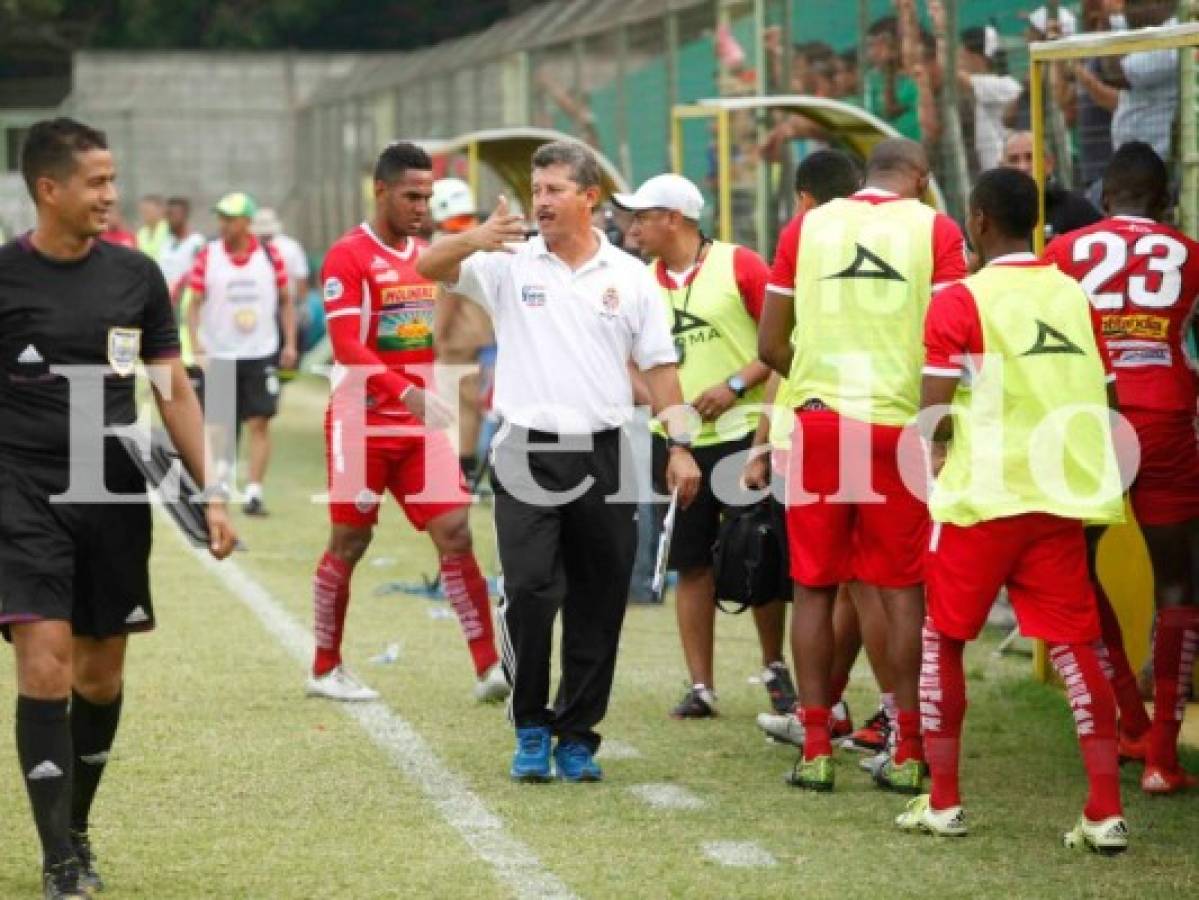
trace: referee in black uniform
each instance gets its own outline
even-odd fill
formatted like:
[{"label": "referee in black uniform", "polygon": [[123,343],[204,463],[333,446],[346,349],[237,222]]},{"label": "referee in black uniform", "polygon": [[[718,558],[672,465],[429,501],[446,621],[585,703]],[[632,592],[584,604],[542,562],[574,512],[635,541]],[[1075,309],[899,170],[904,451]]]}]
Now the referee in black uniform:
[{"label": "referee in black uniform", "polygon": [[[206,453],[201,412],[179,357],[177,330],[166,284],[154,260],[138,252],[98,241],[116,204],[115,168],[104,134],[76,121],[61,118],[32,125],[21,153],[21,170],[37,209],[37,228],[0,249],[0,543],[0,630],[15,648],[17,676],[16,749],[44,854],[44,898],[82,897],[102,888],[88,837],[88,814],[115,735],[120,713],[127,634],[155,626],[147,575],[152,526],[143,479],[114,437],[103,438],[104,455],[71,456],[72,437],[90,433],[100,447],[100,429],[135,422],[135,367],[139,360],[169,372],[169,395],[162,380],[154,386],[159,413],[188,470],[201,484]],[[222,501],[212,498],[206,512],[214,557],[227,557],[235,541]],[[82,400],[84,366],[103,376],[101,408]],[[140,502],[115,502],[109,495],[140,495]],[[79,483],[81,475],[95,483],[92,490]],[[69,489],[71,500],[54,501]]]},{"label": "referee in black uniform", "polygon": [[[419,258],[418,271],[486,308],[494,323],[498,348],[494,405],[506,424],[494,444],[495,518],[505,588],[500,620],[505,636],[505,668],[513,684],[511,711],[518,739],[510,775],[519,781],[546,781],[554,772],[567,781],[597,781],[603,776],[593,757],[601,739],[594,729],[607,709],[634,558],[636,494],[631,470],[622,478],[621,428],[633,416],[629,361],[643,371],[655,413],[663,414],[671,441],[666,483],[687,506],[698,491],[700,475],[683,433],[699,426],[699,416],[684,407],[668,317],[648,270],[591,226],[591,215],[600,198],[600,170],[592,152],[577,142],[556,142],[542,146],[532,157],[533,204],[540,235],[517,247],[507,242],[524,241],[522,218],[509,215],[504,199],[486,224],[437,242]],[[552,708],[548,707],[553,624],[559,608],[563,613],[561,682]],[[551,769],[551,737],[557,738]]]}]

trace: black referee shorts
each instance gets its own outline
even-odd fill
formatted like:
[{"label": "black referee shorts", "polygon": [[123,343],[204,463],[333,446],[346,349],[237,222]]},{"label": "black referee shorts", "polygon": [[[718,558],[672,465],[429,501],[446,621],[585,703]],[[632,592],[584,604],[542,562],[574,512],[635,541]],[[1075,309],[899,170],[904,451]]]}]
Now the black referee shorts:
[{"label": "black referee shorts", "polygon": [[[713,475],[718,465],[728,458],[728,463],[720,467],[723,473],[734,469],[739,473],[745,462],[745,453],[752,445],[752,434],[745,437],[707,446],[693,448],[692,453],[703,477],[699,491],[691,506],[678,509],[671,542],[668,567],[675,570],[709,567],[713,564],[713,551],[722,517],[727,510],[742,508],[752,503],[740,486],[739,479],[722,478],[727,488],[735,483],[734,496],[725,496],[727,503],[718,498],[713,489]],[[655,492],[668,495],[665,479],[668,448],[665,439],[655,435],[653,439],[653,467]],[[739,461],[729,458],[741,453]]]},{"label": "black referee shorts", "polygon": [[[43,620],[70,620],[75,636],[104,638],[153,629],[155,621],[150,592],[148,567],[151,544],[151,511],[146,503],[73,504],[51,503],[49,497],[64,490],[64,473],[0,464],[0,633],[9,640],[8,624]],[[120,471],[107,482],[114,493],[144,491],[144,483],[126,460],[109,467]]]},{"label": "black referee shorts", "polygon": [[[240,424],[250,418],[273,418],[277,413],[281,384],[278,372],[278,358],[276,354],[267,357],[244,359],[232,359],[214,358],[209,363],[210,368],[225,367],[234,367],[236,422]],[[193,367],[189,372],[189,378],[203,406],[205,400],[206,384],[209,378],[201,368]]]}]

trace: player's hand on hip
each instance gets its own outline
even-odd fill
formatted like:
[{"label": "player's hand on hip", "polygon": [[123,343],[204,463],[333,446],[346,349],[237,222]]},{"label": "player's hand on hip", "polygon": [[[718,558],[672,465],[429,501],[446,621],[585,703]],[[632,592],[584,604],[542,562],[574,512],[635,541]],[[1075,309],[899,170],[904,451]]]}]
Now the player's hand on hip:
[{"label": "player's hand on hip", "polygon": [[492,252],[512,252],[511,243],[521,243],[525,241],[525,225],[523,217],[510,213],[507,197],[500,194],[495,209],[485,222],[466,233],[475,251]]},{"label": "player's hand on hip", "polygon": [[765,488],[769,485],[770,465],[770,444],[764,444],[752,448],[743,468],[741,479],[744,488],[752,490],[760,490]]},{"label": "player's hand on hip", "polygon": [[692,405],[705,422],[713,422],[733,406],[737,398],[736,394],[727,384],[722,382],[707,389],[696,398]]},{"label": "player's hand on hip", "polygon": [[702,476],[693,456],[687,449],[675,447],[670,450],[666,473],[667,490],[671,492],[678,490],[679,503],[684,509],[690,505],[698,493],[701,483]]},{"label": "player's hand on hip", "polygon": [[454,411],[452,407],[433,392],[419,388],[413,387],[404,394],[402,401],[412,414],[422,421],[427,428],[437,430],[448,428],[454,423]]},{"label": "player's hand on hip", "polygon": [[210,536],[209,551],[213,557],[219,560],[226,558],[232,553],[237,541],[237,536],[230,522],[226,505],[221,501],[209,501],[206,506],[205,513]]}]

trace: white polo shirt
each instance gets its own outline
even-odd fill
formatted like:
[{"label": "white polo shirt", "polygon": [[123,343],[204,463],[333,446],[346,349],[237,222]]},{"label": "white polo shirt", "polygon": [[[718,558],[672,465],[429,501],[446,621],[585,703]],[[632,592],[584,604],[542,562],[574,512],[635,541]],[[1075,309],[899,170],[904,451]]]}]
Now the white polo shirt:
[{"label": "white polo shirt", "polygon": [[506,420],[518,426],[562,434],[588,433],[619,427],[632,417],[632,389],[627,367],[630,358],[641,370],[678,361],[666,311],[651,273],[639,260],[615,247],[597,230],[599,250],[576,271],[547,249],[543,237],[532,238],[513,253],[477,253],[462,263],[458,284],[446,286],[483,306],[492,316],[498,350],[495,380],[494,407]]}]

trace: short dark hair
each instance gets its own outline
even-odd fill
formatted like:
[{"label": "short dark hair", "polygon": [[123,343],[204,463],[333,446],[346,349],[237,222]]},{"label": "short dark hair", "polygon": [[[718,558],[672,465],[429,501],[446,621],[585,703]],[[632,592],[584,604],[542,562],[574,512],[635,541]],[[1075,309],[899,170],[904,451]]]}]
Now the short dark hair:
[{"label": "short dark hair", "polygon": [[839,150],[826,149],[815,152],[804,158],[796,168],[794,189],[811,194],[821,204],[836,198],[849,196],[861,187],[862,171],[855,158]]},{"label": "short dark hair", "polygon": [[161,194],[153,193],[143,195],[140,199],[140,202],[152,203],[161,206],[165,204],[164,198]]},{"label": "short dark hair", "polygon": [[396,141],[384,148],[377,161],[374,170],[374,180],[390,184],[400,179],[409,170],[431,171],[433,167],[432,159],[425,150],[413,143],[404,141]]},{"label": "short dark hair", "polygon": [[1131,141],[1121,145],[1110,159],[1103,175],[1103,195],[1110,200],[1132,205],[1139,205],[1142,209],[1149,210],[1159,205],[1169,203],[1169,174],[1166,164],[1150,145],[1142,141]]},{"label": "short dark hair", "polygon": [[535,151],[532,158],[532,168],[545,168],[555,165],[564,165],[570,168],[570,178],[582,189],[593,187],[602,187],[602,172],[594,153],[579,141],[561,140],[544,144]]},{"label": "short dark hair", "polygon": [[168,206],[176,206],[181,207],[186,211],[190,211],[191,206],[189,198],[182,196],[172,196],[167,199],[166,204]]},{"label": "short dark hair", "polygon": [[1012,238],[1028,238],[1035,228],[1038,220],[1038,188],[1033,178],[1021,171],[1010,167],[997,167],[984,172],[979,176],[971,193],[970,209],[982,212],[999,230],[1004,236]]},{"label": "short dark hair", "polygon": [[50,120],[42,120],[31,126],[26,135],[20,154],[21,172],[31,197],[37,201],[36,185],[39,178],[48,177],[57,180],[62,180],[74,173],[77,163],[76,154],[96,149],[107,150],[108,145],[105,133],[68,117],[60,117]]},{"label": "short dark hair", "polygon": [[893,15],[888,15],[876,20],[868,27],[867,34],[868,37],[888,36],[898,40],[899,28],[897,18]]}]

